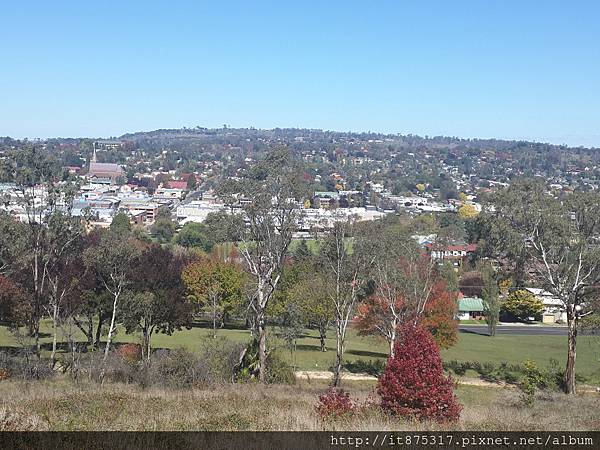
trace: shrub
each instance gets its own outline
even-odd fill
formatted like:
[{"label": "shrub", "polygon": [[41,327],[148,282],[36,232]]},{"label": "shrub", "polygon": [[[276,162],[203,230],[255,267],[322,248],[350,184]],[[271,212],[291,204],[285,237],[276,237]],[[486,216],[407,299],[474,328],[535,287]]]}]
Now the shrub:
[{"label": "shrub", "polygon": [[104,379],[112,382],[127,383],[131,383],[136,380],[137,372],[139,369],[139,365],[131,363],[131,362],[123,358],[115,351],[111,351],[105,361],[100,357],[92,362],[96,365],[92,368],[92,376],[99,381],[99,377],[102,371],[102,366],[104,369]]},{"label": "shrub", "polygon": [[384,372],[385,366],[385,361],[379,359],[377,360],[361,360],[349,361],[344,364],[345,369],[352,373],[365,373],[372,376],[379,377]]},{"label": "shrub", "polygon": [[123,359],[129,362],[137,362],[141,360],[142,356],[142,350],[140,344],[129,343],[125,343],[127,344],[122,344],[117,347],[115,353]]},{"label": "shrub", "polygon": [[52,369],[48,360],[41,360],[17,356],[11,356],[6,353],[2,352],[0,354],[0,372],[4,379],[13,378],[24,380],[40,380],[49,378],[55,375]]},{"label": "shrub", "polygon": [[286,362],[276,353],[272,353],[268,355],[267,364],[267,383],[276,384],[294,384],[296,380],[294,372],[290,365]]},{"label": "shrub", "polygon": [[199,359],[202,363],[206,371],[206,377],[207,381],[216,382],[229,382],[233,381],[235,369],[244,346],[242,343],[234,343],[223,337],[214,338],[208,337],[202,341]]},{"label": "shrub", "polygon": [[152,359],[149,368],[149,378],[152,384],[156,384],[171,387],[191,387],[207,380],[208,376],[205,367],[193,353],[183,349],[177,349]]},{"label": "shrub", "polygon": [[325,393],[319,396],[318,404],[316,407],[317,412],[322,419],[333,419],[345,417],[349,417],[355,410],[356,406],[354,402],[350,397],[349,393],[344,391],[341,389],[331,388]]},{"label": "shrub", "polygon": [[421,327],[410,324],[400,330],[400,338],[395,347],[395,357],[389,357],[385,370],[377,385],[377,392],[381,399],[381,405],[384,411],[402,416],[415,418],[419,420],[431,419],[440,422],[458,420],[462,408],[453,392],[453,382],[451,378],[444,376],[439,350],[430,333]]}]

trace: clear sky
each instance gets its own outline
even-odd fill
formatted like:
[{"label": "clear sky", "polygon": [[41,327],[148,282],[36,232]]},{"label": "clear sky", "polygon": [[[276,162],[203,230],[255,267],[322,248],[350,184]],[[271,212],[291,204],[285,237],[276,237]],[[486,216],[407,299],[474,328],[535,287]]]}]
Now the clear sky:
[{"label": "clear sky", "polygon": [[0,135],[19,137],[82,136],[116,136],[126,132],[187,126],[296,127],[474,137],[519,138],[575,145],[600,145],[600,1],[503,0],[443,1],[259,1],[28,1],[3,2],[0,15]]}]

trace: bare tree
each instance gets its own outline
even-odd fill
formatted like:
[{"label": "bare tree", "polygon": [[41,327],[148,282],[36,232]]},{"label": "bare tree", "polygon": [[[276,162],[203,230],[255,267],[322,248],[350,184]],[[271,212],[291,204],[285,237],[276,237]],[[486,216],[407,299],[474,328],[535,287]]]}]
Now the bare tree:
[{"label": "bare tree", "polygon": [[267,371],[266,309],[281,279],[281,271],[293,234],[296,230],[301,216],[300,200],[305,192],[301,168],[287,149],[281,149],[268,154],[266,158],[247,170],[242,179],[234,183],[229,183],[228,190],[231,199],[236,199],[240,202],[247,228],[241,233],[239,250],[245,262],[247,270],[253,279],[253,286],[249,309],[252,313],[258,344],[259,366],[259,380],[265,382]]},{"label": "bare tree", "polygon": [[369,255],[357,248],[350,248],[350,239],[354,237],[356,229],[356,222],[354,218],[346,218],[335,222],[332,229],[328,231],[322,243],[320,255],[324,271],[329,283],[329,295],[334,308],[334,317],[336,336],[336,358],[334,368],[334,376],[332,382],[333,386],[339,386],[341,379],[341,374],[348,326],[352,318],[364,284],[366,280],[366,267],[369,262]]}]

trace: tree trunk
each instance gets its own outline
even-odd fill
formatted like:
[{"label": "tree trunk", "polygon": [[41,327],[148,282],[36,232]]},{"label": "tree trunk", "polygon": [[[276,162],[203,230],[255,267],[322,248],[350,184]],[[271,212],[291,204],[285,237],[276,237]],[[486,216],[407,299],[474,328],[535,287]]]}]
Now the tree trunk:
[{"label": "tree trunk", "polygon": [[320,351],[322,352],[326,352],[326,332],[324,327],[320,327]]},{"label": "tree trunk", "polygon": [[100,376],[100,379],[103,380],[105,372],[105,364],[109,353],[110,347],[112,340],[115,327],[116,315],[117,308],[119,296],[120,293],[114,294],[114,299],[112,311],[112,315],[106,344],[103,359],[102,368]]},{"label": "tree trunk", "polygon": [[263,383],[266,382],[267,372],[267,360],[266,337],[266,331],[263,314],[258,320],[258,339],[259,373],[259,381]]},{"label": "tree trunk", "polygon": [[142,359],[150,360],[151,352],[151,341],[150,332],[148,328],[144,328],[142,331],[143,336],[142,355]]},{"label": "tree trunk", "polygon": [[53,368],[56,362],[57,340],[57,330],[58,310],[58,306],[55,301],[53,308],[53,316],[52,318],[53,334],[52,349],[50,359]]},{"label": "tree trunk", "polygon": [[35,342],[36,357],[37,356],[39,360],[41,357],[41,353],[40,332],[40,321],[36,318],[35,320],[33,333]]},{"label": "tree trunk", "polygon": [[395,320],[393,321],[392,322],[392,328],[390,333],[389,346],[389,356],[390,358],[394,358],[395,348],[396,339],[397,335],[397,321]]},{"label": "tree trunk", "polygon": [[93,350],[98,349],[100,345],[101,336],[103,324],[104,320],[99,312],[98,317],[98,323],[94,340],[92,347]]},{"label": "tree trunk", "polygon": [[564,380],[565,388],[565,392],[568,394],[576,394],[576,381],[575,377],[576,373],[575,369],[576,357],[577,327],[577,320],[569,310],[568,319],[568,346],[567,361]]},{"label": "tree trunk", "polygon": [[213,295],[213,339],[216,339],[217,335],[217,328],[216,324],[217,320],[217,299],[215,295]]},{"label": "tree trunk", "polygon": [[338,323],[336,327],[336,359],[334,369],[334,373],[332,381],[332,387],[339,387],[341,380],[341,373],[343,361],[343,353],[344,349],[343,334],[341,328],[341,324],[338,319]]}]

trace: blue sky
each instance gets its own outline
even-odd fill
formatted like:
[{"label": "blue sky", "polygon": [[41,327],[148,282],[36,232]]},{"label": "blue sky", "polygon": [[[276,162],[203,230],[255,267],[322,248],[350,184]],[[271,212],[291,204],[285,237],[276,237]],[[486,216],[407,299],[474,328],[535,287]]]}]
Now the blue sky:
[{"label": "blue sky", "polygon": [[296,127],[474,137],[521,138],[574,145],[600,146],[600,2],[590,1],[362,1],[230,2],[172,1],[32,2],[4,2],[0,24],[0,134],[18,137],[79,136],[116,136],[126,132],[187,126]]}]

